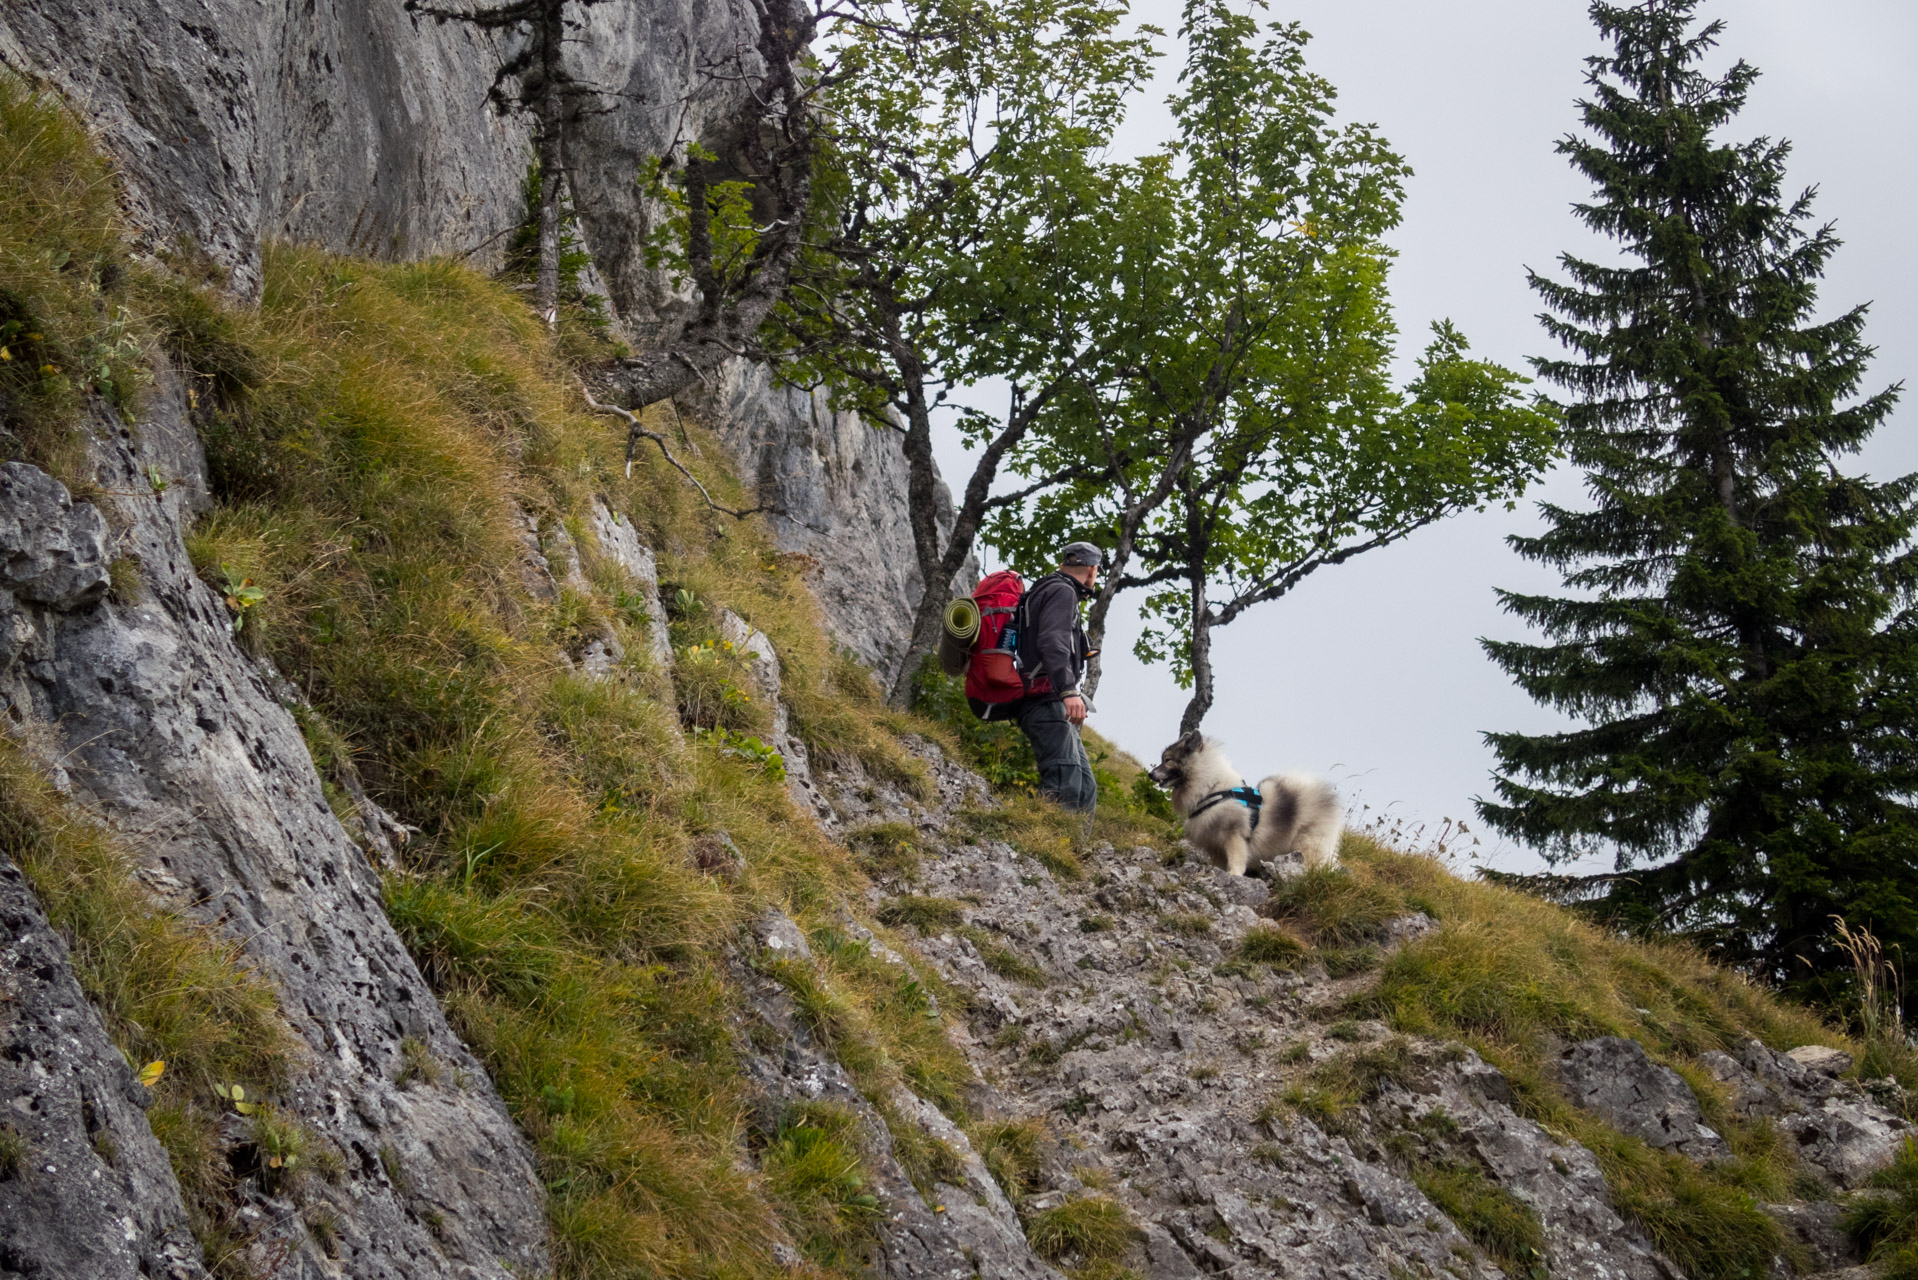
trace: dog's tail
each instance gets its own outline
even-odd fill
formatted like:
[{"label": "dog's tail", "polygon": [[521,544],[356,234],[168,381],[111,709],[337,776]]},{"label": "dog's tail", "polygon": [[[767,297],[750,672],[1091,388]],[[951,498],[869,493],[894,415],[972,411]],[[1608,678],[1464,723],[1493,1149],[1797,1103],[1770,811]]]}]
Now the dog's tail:
[{"label": "dog's tail", "polygon": [[1301,853],[1306,868],[1336,866],[1343,829],[1343,808],[1336,790],[1323,779],[1312,775],[1289,774],[1280,776],[1279,784],[1290,792],[1296,806],[1296,812],[1292,850]]}]

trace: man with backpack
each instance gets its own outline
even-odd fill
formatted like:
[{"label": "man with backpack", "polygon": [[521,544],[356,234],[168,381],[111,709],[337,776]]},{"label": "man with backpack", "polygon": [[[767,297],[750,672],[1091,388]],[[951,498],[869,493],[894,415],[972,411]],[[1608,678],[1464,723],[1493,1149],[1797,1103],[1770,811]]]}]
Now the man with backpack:
[{"label": "man with backpack", "polygon": [[[1059,570],[1036,581],[1020,595],[1004,626],[1016,631],[1011,648],[1018,685],[1009,699],[969,697],[974,713],[989,721],[1015,720],[1034,749],[1042,793],[1068,809],[1090,814],[1096,806],[1097,787],[1079,730],[1089,710],[1079,686],[1091,651],[1079,616],[1080,604],[1091,596],[1104,553],[1092,543],[1074,542],[1062,549]],[[967,693],[984,692],[969,678]]]}]

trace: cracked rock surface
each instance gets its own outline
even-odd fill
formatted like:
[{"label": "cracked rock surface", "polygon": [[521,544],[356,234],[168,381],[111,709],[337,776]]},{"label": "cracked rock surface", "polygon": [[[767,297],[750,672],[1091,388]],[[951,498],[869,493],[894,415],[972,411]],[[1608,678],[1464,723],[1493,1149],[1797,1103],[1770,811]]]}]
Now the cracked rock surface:
[{"label": "cracked rock surface", "polygon": [[[342,1157],[338,1182],[308,1179],[312,1195],[338,1218],[336,1261],[308,1236],[297,1215],[272,1202],[244,1207],[259,1219],[253,1250],[260,1258],[299,1258],[316,1276],[344,1274],[367,1280],[501,1280],[547,1267],[545,1215],[529,1149],[477,1062],[459,1040],[385,915],[378,876],[331,811],[277,676],[241,650],[222,597],[193,573],[181,536],[206,497],[204,462],[176,381],[161,370],[138,433],[104,420],[93,425],[95,480],[111,498],[112,555],[137,557],[142,583],[135,598],[66,608],[15,601],[0,626],[21,641],[0,665],[0,722],[71,799],[111,827],[134,836],[138,875],[159,900],[227,933],[277,987],[288,1026],[303,1049],[276,1103]],[[409,1037],[449,1067],[442,1085],[397,1086]],[[9,564],[21,553],[11,542],[0,549]]]},{"label": "cracked rock surface", "polygon": [[72,973],[66,945],[50,926],[24,876],[9,862],[0,858],[0,1137],[11,1149],[0,1165],[0,1277],[85,1277],[90,1280],[203,1280],[199,1245],[190,1234],[174,1171],[145,1120],[146,1091],[111,1040]]},{"label": "cracked rock surface", "polygon": [[[1676,1273],[1611,1206],[1595,1157],[1512,1111],[1510,1088],[1497,1070],[1456,1046],[1413,1045],[1408,1068],[1336,1134],[1300,1114],[1276,1114],[1268,1105],[1286,1072],[1351,1050],[1350,1038],[1379,1047],[1389,1034],[1379,1023],[1344,1026],[1335,1041],[1313,1010],[1349,992],[1355,981],[1227,963],[1268,893],[1266,885],[1190,861],[1168,865],[1155,850],[1095,848],[1083,880],[1064,880],[1005,842],[966,835],[958,809],[990,803],[983,782],[926,747],[940,798],[928,806],[852,773],[828,780],[842,823],[906,822],[917,828],[923,854],[916,874],[879,881],[873,906],[904,896],[938,897],[963,905],[964,925],[923,935],[917,950],[970,1000],[969,1054],[1011,1109],[1045,1117],[1061,1141],[1033,1210],[1108,1186],[1144,1231],[1131,1263],[1154,1280],[1223,1275],[1245,1280],[1308,1277],[1397,1280],[1407,1275],[1493,1277],[1502,1273],[1421,1190],[1405,1141],[1432,1159],[1463,1163],[1535,1211],[1544,1227],[1550,1273],[1588,1280],[1660,1280]],[[1402,918],[1380,932],[1380,946],[1404,945],[1435,927],[1423,916]]]}]

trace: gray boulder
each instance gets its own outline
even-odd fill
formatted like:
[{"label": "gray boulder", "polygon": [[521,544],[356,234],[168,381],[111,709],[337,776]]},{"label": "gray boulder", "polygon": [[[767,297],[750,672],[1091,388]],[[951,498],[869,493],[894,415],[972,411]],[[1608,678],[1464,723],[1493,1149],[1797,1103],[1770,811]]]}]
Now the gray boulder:
[{"label": "gray boulder", "polygon": [[65,486],[37,467],[21,462],[0,463],[0,588],[23,601],[67,611],[97,602],[109,587],[110,536],[104,516],[90,503],[74,504]]},{"label": "gray boulder", "polygon": [[[907,467],[898,432],[876,429],[856,414],[833,411],[823,390],[810,392],[778,384],[766,368],[735,359],[722,368],[715,385],[696,394],[700,412],[721,434],[747,487],[769,511],[766,518],[778,546],[816,562],[808,580],[822,607],[832,642],[852,652],[889,683],[910,641],[911,616],[923,589],[913,545],[907,491]],[[956,578],[953,591],[968,590],[979,575],[970,561]],[[951,502],[942,484],[937,517],[943,529],[951,523]]]},{"label": "gray boulder", "polygon": [[1890,1162],[1913,1129],[1904,1118],[1856,1082],[1837,1073],[1850,1068],[1849,1054],[1821,1046],[1804,1046],[1782,1054],[1755,1040],[1747,1040],[1732,1053],[1713,1051],[1701,1055],[1701,1061],[1729,1093],[1734,1110],[1747,1117],[1771,1117],[1779,1128],[1797,1138],[1799,1159],[1843,1189],[1860,1186],[1878,1169]]},{"label": "gray boulder", "polygon": [[1675,1070],[1651,1062],[1638,1042],[1621,1037],[1602,1037],[1573,1044],[1563,1052],[1555,1066],[1555,1075],[1574,1104],[1599,1115],[1620,1131],[1640,1138],[1653,1148],[1670,1149],[1699,1161],[1728,1158],[1731,1153],[1723,1138],[1704,1123],[1696,1096]]}]

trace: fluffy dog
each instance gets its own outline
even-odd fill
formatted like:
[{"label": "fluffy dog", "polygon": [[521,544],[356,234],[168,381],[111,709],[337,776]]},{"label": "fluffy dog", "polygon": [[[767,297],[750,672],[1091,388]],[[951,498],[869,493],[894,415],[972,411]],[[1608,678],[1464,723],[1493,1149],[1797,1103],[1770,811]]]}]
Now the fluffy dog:
[{"label": "fluffy dog", "polygon": [[1256,803],[1238,771],[1231,766],[1217,743],[1192,730],[1164,750],[1161,761],[1148,775],[1169,792],[1173,809],[1184,821],[1185,837],[1210,857],[1214,865],[1243,876],[1252,867],[1298,855],[1307,869],[1335,865],[1343,824],[1338,794],[1322,778],[1288,773],[1266,777],[1258,785]]}]

